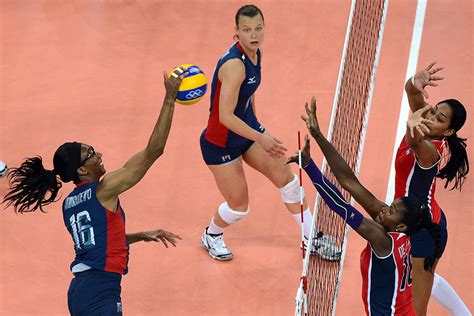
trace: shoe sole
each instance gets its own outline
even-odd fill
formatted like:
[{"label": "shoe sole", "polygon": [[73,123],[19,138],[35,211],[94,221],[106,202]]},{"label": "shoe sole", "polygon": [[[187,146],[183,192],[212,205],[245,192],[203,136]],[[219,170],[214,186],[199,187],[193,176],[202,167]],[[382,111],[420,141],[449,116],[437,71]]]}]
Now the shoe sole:
[{"label": "shoe sole", "polygon": [[233,254],[232,254],[225,256],[216,256],[211,253],[210,249],[203,239],[203,237],[201,240],[203,248],[207,250],[211,258],[218,261],[229,261],[233,259]]},{"label": "shoe sole", "polygon": [[[311,250],[310,253],[311,256],[319,256],[323,259],[329,261],[338,261],[341,259],[342,253],[341,251],[335,251],[333,255],[329,255],[322,254],[316,250]],[[300,245],[300,249],[302,249],[302,248]],[[306,248],[305,251],[307,251]]]}]

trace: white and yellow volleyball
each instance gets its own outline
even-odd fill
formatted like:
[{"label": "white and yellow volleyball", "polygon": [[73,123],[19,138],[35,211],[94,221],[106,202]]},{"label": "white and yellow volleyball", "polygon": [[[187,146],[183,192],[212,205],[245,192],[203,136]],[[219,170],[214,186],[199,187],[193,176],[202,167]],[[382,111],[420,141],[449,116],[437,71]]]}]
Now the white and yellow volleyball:
[{"label": "white and yellow volleyball", "polygon": [[171,71],[168,76],[169,77],[177,68],[182,67],[187,68],[188,75],[184,77],[179,87],[179,91],[175,102],[185,105],[191,105],[197,102],[202,99],[206,92],[207,86],[207,79],[203,71],[197,66],[193,64],[182,64]]}]

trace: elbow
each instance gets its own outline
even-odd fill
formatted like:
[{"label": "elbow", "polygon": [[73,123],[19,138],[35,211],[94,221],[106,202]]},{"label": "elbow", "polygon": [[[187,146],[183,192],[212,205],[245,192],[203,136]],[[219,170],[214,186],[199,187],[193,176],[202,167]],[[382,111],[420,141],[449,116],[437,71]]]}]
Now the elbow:
[{"label": "elbow", "polygon": [[338,178],[338,181],[345,190],[349,191],[349,189],[351,186],[351,180],[350,182],[349,178],[346,177],[339,180]]},{"label": "elbow", "polygon": [[410,91],[410,89],[412,85],[411,82],[411,77],[410,80],[409,78],[405,84],[405,90],[408,94]]},{"label": "elbow", "polygon": [[338,181],[344,189],[348,191],[349,192],[351,192],[351,187],[352,189],[355,185],[355,181],[358,181],[356,177],[355,180],[353,177],[349,176],[342,176]]},{"label": "elbow", "polygon": [[223,125],[227,127],[229,127],[229,126],[231,119],[231,115],[230,115],[226,113],[219,113],[219,122]]},{"label": "elbow", "polygon": [[162,147],[161,145],[155,153],[155,157],[154,158],[155,160],[162,156],[164,152],[164,144]]},{"label": "elbow", "polygon": [[164,145],[160,145],[157,149],[153,150],[147,148],[146,153],[146,160],[150,162],[153,162],[163,155],[164,151]]}]

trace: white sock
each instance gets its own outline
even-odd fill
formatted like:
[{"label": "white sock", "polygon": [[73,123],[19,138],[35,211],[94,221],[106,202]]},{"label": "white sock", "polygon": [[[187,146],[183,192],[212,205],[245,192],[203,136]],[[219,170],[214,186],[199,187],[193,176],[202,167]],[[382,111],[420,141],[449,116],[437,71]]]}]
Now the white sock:
[{"label": "white sock", "polygon": [[[303,211],[304,226],[303,224],[304,235],[308,238],[309,234],[310,236],[310,231],[312,223],[313,218],[309,207],[308,206],[304,212]],[[292,214],[292,215],[297,223],[297,224],[301,226],[301,214],[299,213],[295,214]]]},{"label": "white sock", "polygon": [[211,220],[211,221],[208,228],[207,227],[207,232],[208,234],[217,235],[222,234],[224,232],[224,228],[222,228],[215,224],[214,220],[214,216]]},{"label": "white sock", "polygon": [[451,315],[458,316],[463,316],[472,315],[472,314],[462,300],[458,295],[452,286],[442,277],[435,273],[431,296],[437,302],[449,311]]}]

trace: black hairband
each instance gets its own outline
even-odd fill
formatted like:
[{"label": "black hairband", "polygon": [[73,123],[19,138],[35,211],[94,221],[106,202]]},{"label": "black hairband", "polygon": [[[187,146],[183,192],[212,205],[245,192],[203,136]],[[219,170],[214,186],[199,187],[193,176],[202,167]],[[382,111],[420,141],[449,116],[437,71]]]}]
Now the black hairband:
[{"label": "black hairband", "polygon": [[54,170],[55,174],[58,174],[63,182],[76,181],[78,180],[77,170],[81,164],[81,143],[75,142],[68,142],[60,146],[56,151],[53,158]]}]

